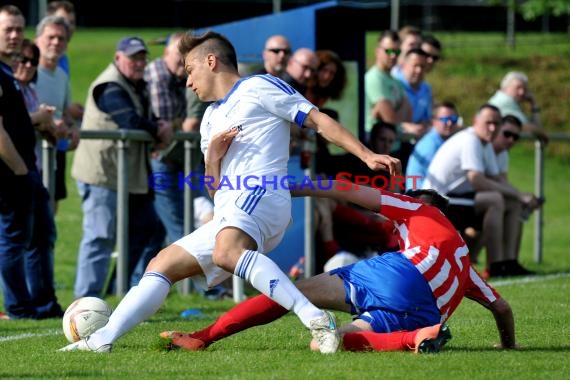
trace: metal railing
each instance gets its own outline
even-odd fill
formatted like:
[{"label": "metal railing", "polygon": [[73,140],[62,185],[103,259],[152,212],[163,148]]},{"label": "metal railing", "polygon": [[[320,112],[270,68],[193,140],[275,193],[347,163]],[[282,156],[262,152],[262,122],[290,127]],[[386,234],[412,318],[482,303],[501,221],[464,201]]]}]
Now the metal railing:
[{"label": "metal railing", "polygon": [[[116,289],[116,296],[123,296],[128,289],[128,251],[129,247],[128,234],[129,221],[128,182],[127,153],[130,141],[148,142],[155,141],[146,131],[128,130],[104,131],[81,130],[80,135],[81,139],[101,139],[117,141],[118,155],[117,202],[117,247],[118,255],[116,269],[117,274]],[[190,173],[194,166],[193,160],[194,150],[199,149],[200,134],[196,132],[177,132],[174,136],[174,140],[184,141],[184,173]],[[306,273],[307,277],[314,274],[314,248],[311,210],[313,206],[311,200],[307,199],[305,209],[306,226],[305,233],[305,261],[308,266]],[[43,144],[43,178],[44,184],[53,198],[54,186],[55,151],[53,146],[44,139]],[[544,197],[544,144],[536,139],[535,146],[534,191],[536,196]],[[543,207],[536,211],[534,227],[534,258],[537,263],[542,262],[543,254]],[[184,186],[184,233],[189,235],[194,229],[194,219],[193,194],[191,186]],[[244,297],[244,283],[241,278],[233,276],[234,300],[239,303]],[[548,134],[550,141],[570,141],[570,135],[558,133]],[[182,293],[187,293],[191,290],[190,280],[184,280],[180,286]],[[534,139],[529,134],[523,134],[523,139]]]}]

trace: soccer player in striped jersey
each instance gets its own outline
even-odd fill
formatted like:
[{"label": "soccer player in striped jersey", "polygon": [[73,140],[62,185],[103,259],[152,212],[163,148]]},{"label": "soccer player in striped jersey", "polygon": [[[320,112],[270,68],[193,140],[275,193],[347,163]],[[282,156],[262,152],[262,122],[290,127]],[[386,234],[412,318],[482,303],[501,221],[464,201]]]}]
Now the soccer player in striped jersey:
[{"label": "soccer player in striped jersey", "polygon": [[[495,319],[503,348],[515,348],[514,318],[510,306],[471,266],[465,242],[441,211],[447,204],[447,200],[433,190],[418,190],[402,195],[342,182],[335,182],[329,190],[326,184],[294,191],[295,195],[307,195],[328,197],[353,203],[380,213],[393,222],[401,250],[387,253],[298,282],[297,287],[317,306],[353,313],[354,318],[352,322],[338,329],[343,336],[343,347],[347,350],[413,350],[417,352],[437,352],[452,337],[446,323],[464,297],[474,300],[491,311]],[[262,295],[246,300],[223,315],[213,324],[195,333],[167,332],[160,333],[172,346],[195,350],[203,349],[219,339],[250,327],[267,323],[284,315],[287,311],[266,297]]]}]

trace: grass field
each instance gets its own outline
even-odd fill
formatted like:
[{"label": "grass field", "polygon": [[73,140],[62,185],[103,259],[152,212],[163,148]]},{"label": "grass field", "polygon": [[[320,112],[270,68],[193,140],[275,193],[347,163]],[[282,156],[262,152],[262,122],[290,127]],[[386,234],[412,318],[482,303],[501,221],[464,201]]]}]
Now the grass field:
[{"label": "grass field", "polygon": [[[59,320],[33,321],[0,321],[0,379],[213,379],[292,379],[432,378],[467,379],[564,379],[570,376],[569,352],[570,284],[570,233],[570,203],[566,198],[570,192],[568,161],[563,143],[551,143],[547,148],[545,192],[544,260],[540,265],[533,261],[533,218],[525,225],[521,255],[521,262],[542,275],[528,279],[492,281],[499,291],[511,304],[515,312],[518,340],[522,347],[519,351],[498,351],[492,348],[498,337],[492,318],[487,311],[470,301],[464,302],[450,321],[453,339],[440,355],[417,356],[407,353],[339,353],[331,357],[309,352],[307,348],[310,336],[294,316],[289,315],[272,324],[252,329],[217,343],[204,352],[165,352],[157,349],[158,332],[172,328],[192,330],[208,324],[233,305],[233,301],[207,301],[194,294],[184,296],[173,290],[165,305],[154,317],[116,342],[112,355],[96,355],[88,353],[57,353],[56,349],[66,344]],[[522,62],[550,62],[547,66],[538,65],[528,74],[538,88],[537,95],[543,102],[543,111],[553,130],[570,130],[567,115],[558,122],[550,114],[567,114],[568,80],[567,59],[570,55],[569,36],[519,36],[520,47],[513,52],[505,51],[498,35],[442,34],[442,40],[449,45],[443,62],[431,81],[437,94],[458,101],[462,110],[484,101],[492,93],[506,69],[530,70]],[[166,30],[125,31],[121,30],[79,30],[71,46],[72,75],[74,99],[83,102],[88,84],[111,60],[116,40],[127,34],[136,34],[148,39],[166,35]],[[55,268],[59,299],[64,307],[71,302],[77,249],[81,233],[81,207],[74,184],[69,180],[69,198],[61,204],[57,217],[58,233]],[[531,144],[523,141],[511,154],[511,180],[522,189],[530,191],[533,187],[533,154]],[[188,307],[200,309],[203,313],[195,319],[183,320],[179,313]],[[161,47],[151,46],[153,56],[159,55]],[[108,300],[114,307],[119,301],[111,296]],[[350,316],[338,313],[343,322]],[[471,92],[466,85],[477,84]]]}]

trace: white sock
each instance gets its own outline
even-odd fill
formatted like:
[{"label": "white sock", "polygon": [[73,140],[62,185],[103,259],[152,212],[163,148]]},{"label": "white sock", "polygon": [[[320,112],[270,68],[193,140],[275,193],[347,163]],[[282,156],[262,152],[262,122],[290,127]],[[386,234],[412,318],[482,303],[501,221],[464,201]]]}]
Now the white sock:
[{"label": "white sock", "polygon": [[262,293],[289,310],[293,310],[307,328],[310,326],[310,321],[323,316],[323,311],[314,306],[295,286],[291,281],[272,260],[264,255],[252,250],[246,250],[242,255],[238,261],[234,274],[244,279]]},{"label": "white sock", "polygon": [[159,309],[168,295],[171,285],[170,281],[162,274],[155,272],[148,272],[143,275],[138,285],[131,288],[121,301],[110,317],[108,323],[89,337],[89,346],[95,349],[107,344],[112,344],[120,337],[151,316]]}]

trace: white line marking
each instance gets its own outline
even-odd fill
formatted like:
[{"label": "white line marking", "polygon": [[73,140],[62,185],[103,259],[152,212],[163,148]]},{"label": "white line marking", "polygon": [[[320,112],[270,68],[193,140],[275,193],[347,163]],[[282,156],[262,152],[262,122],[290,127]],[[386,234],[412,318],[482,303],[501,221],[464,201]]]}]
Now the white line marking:
[{"label": "white line marking", "polygon": [[49,330],[49,331],[41,333],[27,333],[16,335],[4,337],[0,337],[0,342],[11,341],[19,340],[38,337],[53,336],[62,334],[62,331],[58,330]]},{"label": "white line marking", "polygon": [[[489,283],[494,287],[535,282],[543,281],[560,278],[570,277],[570,273],[555,273],[557,274],[539,275],[523,277],[516,279],[498,280]],[[52,336],[61,335],[63,334],[61,330],[53,329],[42,333],[27,333],[16,335],[4,337],[0,337],[0,342],[13,341],[26,339],[30,338]]]},{"label": "white line marking", "polygon": [[488,283],[494,287],[509,285],[528,283],[548,280],[560,278],[570,277],[570,273],[554,273],[556,274],[538,275],[521,277],[516,279],[512,279],[500,280],[490,282]]}]

